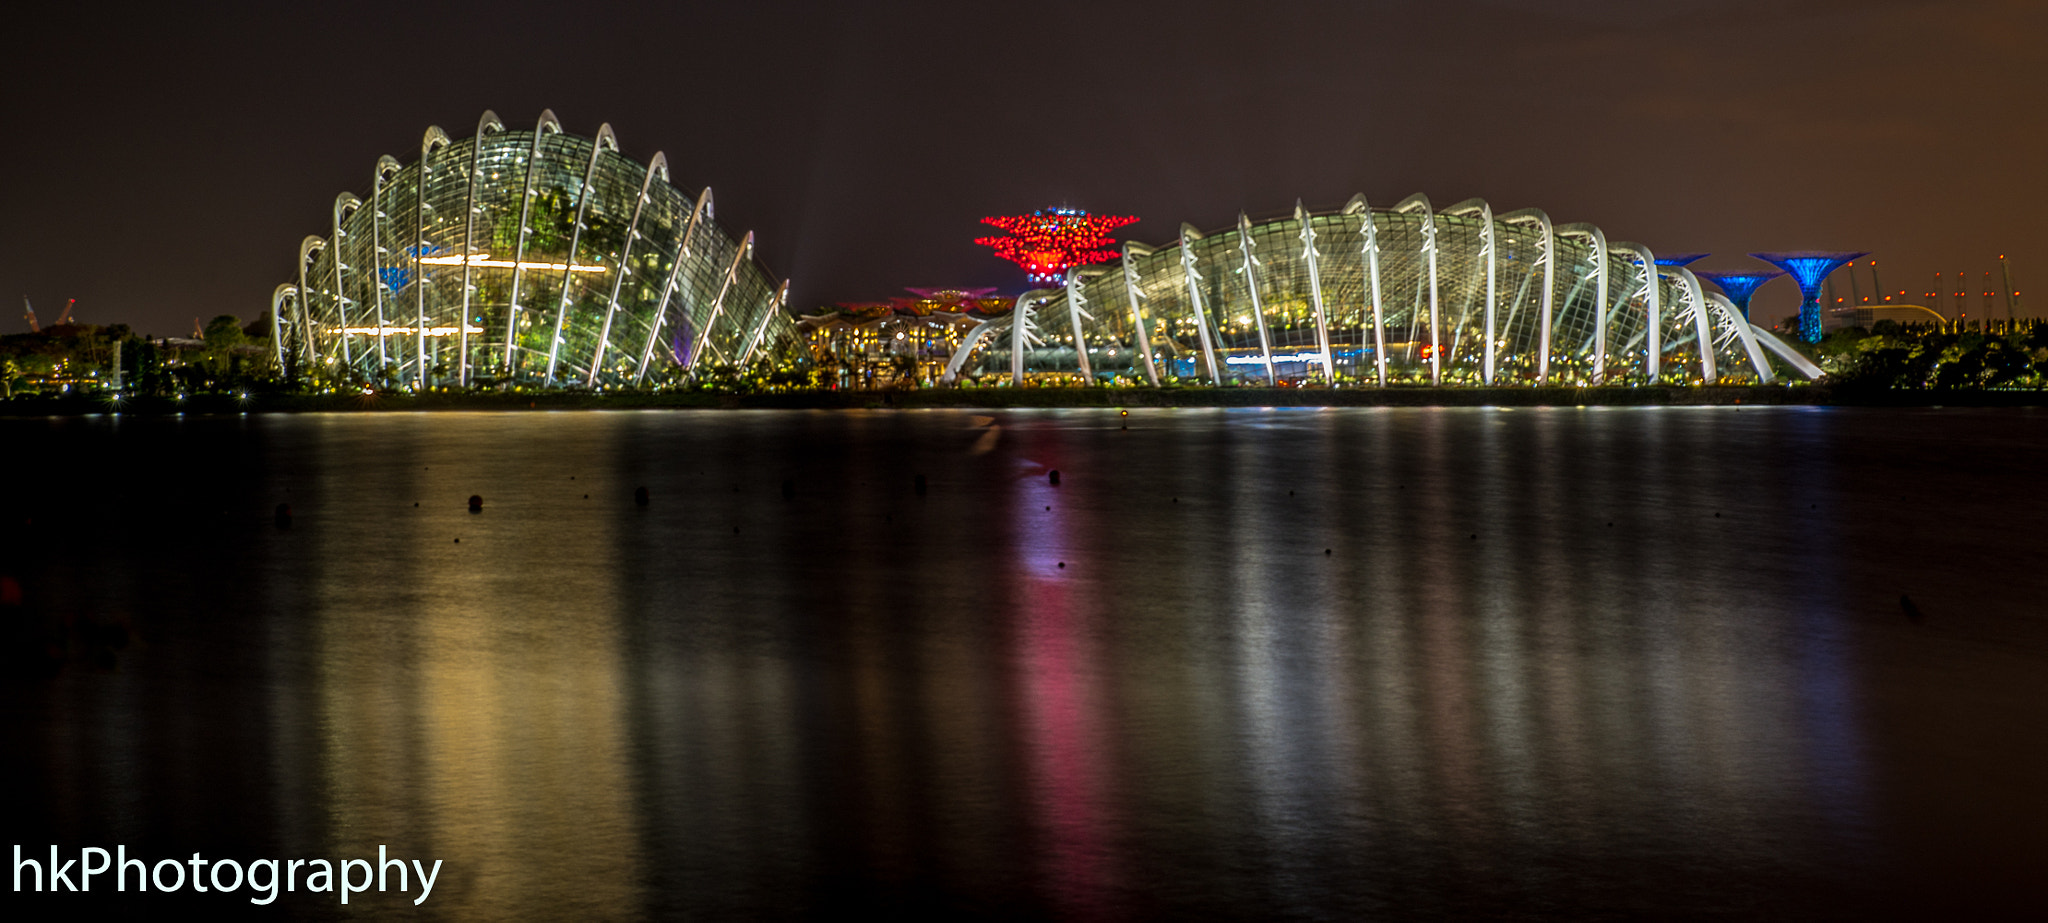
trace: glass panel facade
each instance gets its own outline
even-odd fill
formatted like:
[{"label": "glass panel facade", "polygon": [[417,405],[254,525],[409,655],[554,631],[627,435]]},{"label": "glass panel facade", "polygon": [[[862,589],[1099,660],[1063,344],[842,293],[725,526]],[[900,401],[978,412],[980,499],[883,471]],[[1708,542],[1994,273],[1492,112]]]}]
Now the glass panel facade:
[{"label": "glass panel facade", "polygon": [[[1214,376],[1226,383],[1264,384],[1269,353],[1276,379],[1292,384],[1324,383],[1315,305],[1320,291],[1336,384],[1377,383],[1376,341],[1383,338],[1389,383],[1430,383],[1433,354],[1440,350],[1439,380],[1446,385],[1485,385],[1490,308],[1495,385],[1648,384],[1651,292],[1658,302],[1659,381],[1697,384],[1704,380],[1697,312],[1708,310],[1715,380],[1726,384],[1760,380],[1738,321],[1718,316],[1681,277],[1646,269],[1634,252],[1610,247],[1598,254],[1592,234],[1549,232],[1550,356],[1544,376],[1545,228],[1529,217],[1511,221],[1466,204],[1441,213],[1410,207],[1305,215],[1315,233],[1316,273],[1310,274],[1300,217],[1286,216],[1207,234],[1188,232],[1182,241],[1156,247],[1134,245],[1126,261],[1088,268],[1075,286],[1089,315],[1081,324],[1097,381],[1142,381],[1145,367],[1135,349],[1134,317],[1143,319],[1163,381],[1206,382]],[[1027,354],[1026,373],[1063,377],[1075,371],[1068,297],[1063,291],[1035,314],[1046,345]],[[1372,276],[1364,232],[1370,219],[1378,251],[1380,338],[1375,337]],[[1009,335],[991,331],[1003,345],[983,352],[982,374],[1007,373]],[[1490,237],[1494,255],[1489,305],[1487,243]],[[1252,260],[1248,267],[1242,242],[1248,238]],[[1201,323],[1210,335],[1205,352]]]},{"label": "glass panel facade", "polygon": [[691,226],[699,197],[671,187],[665,174],[589,139],[552,130],[490,131],[448,142],[430,131],[426,154],[411,165],[382,159],[365,193],[338,197],[327,238],[306,260],[300,323],[291,325],[282,351],[309,376],[333,383],[399,387],[484,386],[626,386],[664,382],[696,362],[723,364],[796,358],[803,350],[780,299],[781,286],[706,212]]}]

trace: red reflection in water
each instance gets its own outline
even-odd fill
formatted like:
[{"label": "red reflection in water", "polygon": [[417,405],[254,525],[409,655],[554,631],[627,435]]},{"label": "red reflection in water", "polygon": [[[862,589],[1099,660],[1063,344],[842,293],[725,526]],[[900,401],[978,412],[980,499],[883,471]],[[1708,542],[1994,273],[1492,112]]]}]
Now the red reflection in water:
[{"label": "red reflection in water", "polygon": [[1033,821],[1041,838],[1040,865],[1062,917],[1097,918],[1112,913],[1116,879],[1103,701],[1091,638],[1092,620],[1087,596],[1074,586],[1080,558],[1068,539],[1073,525],[1057,491],[1041,479],[1019,483],[1014,496],[1012,597],[1015,633],[1014,652]]}]

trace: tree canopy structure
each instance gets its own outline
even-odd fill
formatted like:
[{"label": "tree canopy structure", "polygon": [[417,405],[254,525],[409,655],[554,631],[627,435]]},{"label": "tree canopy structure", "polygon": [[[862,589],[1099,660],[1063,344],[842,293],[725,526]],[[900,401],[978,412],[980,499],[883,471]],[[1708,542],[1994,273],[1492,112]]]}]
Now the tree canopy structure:
[{"label": "tree canopy structure", "polygon": [[1026,215],[984,217],[981,222],[1007,231],[1010,236],[977,238],[976,243],[994,248],[995,255],[1023,266],[1033,286],[1061,285],[1069,268],[1119,259],[1119,254],[1106,248],[1116,244],[1107,232],[1139,221],[1137,217],[1094,215],[1077,209],[1047,208]]}]

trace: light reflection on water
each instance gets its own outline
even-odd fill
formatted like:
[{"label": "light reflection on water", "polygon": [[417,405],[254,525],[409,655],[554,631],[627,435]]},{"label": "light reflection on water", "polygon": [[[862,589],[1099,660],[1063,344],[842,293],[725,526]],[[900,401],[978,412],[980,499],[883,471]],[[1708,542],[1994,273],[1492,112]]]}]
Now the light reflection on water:
[{"label": "light reflection on water", "polygon": [[[19,496],[7,570],[24,582],[23,618],[131,623],[138,640],[108,667],[74,655],[53,678],[13,686],[17,828],[61,843],[228,855],[431,856],[449,864],[424,912],[467,918],[834,915],[852,907],[1014,916],[1851,913],[1969,887],[1998,899],[2039,894],[2008,871],[2043,853],[2040,803],[1972,806],[1966,822],[1929,820],[1957,782],[2037,755],[2012,730],[2041,711],[2039,610],[2041,537],[2003,525],[2045,511],[2039,498],[1990,491],[2043,456],[2048,426],[2032,413],[1556,409],[1137,412],[1020,412],[982,421],[947,412],[346,415],[174,421],[7,421],[7,436],[108,489],[82,502]],[[1951,842],[1991,842],[1997,856],[1970,869],[1926,864]],[[1962,740],[1980,755],[1934,769],[1900,755]],[[1893,597],[1907,584],[1942,625],[1905,623]],[[2014,770],[1996,770],[1984,799],[2014,795]],[[1944,452],[1958,441],[1984,447],[1961,469]],[[278,501],[295,510],[289,531],[268,522]]]}]

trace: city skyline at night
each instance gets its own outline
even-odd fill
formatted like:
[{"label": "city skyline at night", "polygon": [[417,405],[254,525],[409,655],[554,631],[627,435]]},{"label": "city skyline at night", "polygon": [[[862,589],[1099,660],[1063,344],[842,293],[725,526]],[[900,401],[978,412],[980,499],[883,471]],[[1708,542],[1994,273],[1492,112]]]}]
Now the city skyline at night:
[{"label": "city skyline at night", "polygon": [[[1695,269],[1741,269],[1736,255],[1779,247],[1871,250],[1904,279],[1967,268],[1973,278],[2007,253],[2017,289],[2048,263],[2048,243],[2034,221],[2048,197],[2026,154],[2046,136],[2040,66],[2048,10],[2010,2],[1763,5],[1735,0],[1659,4],[1482,2],[1440,7],[1397,3],[1185,10],[1204,29],[1154,28],[1143,8],[1055,4],[958,12],[924,3],[828,8],[789,4],[718,10],[599,7],[544,35],[523,24],[545,8],[269,7],[136,11],[109,20],[51,7],[25,14],[2,68],[33,142],[0,155],[23,183],[0,225],[0,281],[39,306],[77,301],[76,320],[175,334],[218,312],[254,318],[291,265],[272,245],[318,231],[296,203],[369,193],[363,149],[407,159],[422,124],[463,125],[478,111],[571,113],[570,132],[590,136],[599,116],[630,127],[621,154],[640,163],[666,150],[682,187],[720,189],[726,222],[758,233],[762,266],[791,283],[792,308],[882,297],[906,284],[1016,285],[970,238],[975,218],[1061,201],[1150,218],[1125,231],[1134,240],[1171,238],[1171,221],[1222,227],[1241,209],[1300,198],[1312,212],[1336,209],[1356,190],[1385,202],[1419,189],[1439,201],[1537,202],[1669,252],[1712,252]],[[550,63],[498,70],[488,84],[409,82],[403,94],[343,93],[361,79],[315,77],[297,49],[361,49],[343,73],[402,70],[447,55]],[[931,81],[915,55],[874,55],[879,49],[988,45],[1019,32],[1063,35],[1004,81]],[[1797,293],[1771,286],[1758,295],[1755,319],[1768,326],[1796,310]],[[147,240],[109,274],[96,239]],[[652,53],[672,33],[696,37],[687,57]],[[1584,84],[1589,68],[1630,77],[1596,93]],[[604,67],[573,67],[573,49],[602,49]],[[1459,68],[1434,67],[1438,51],[1457,51]],[[1280,68],[1242,68],[1243,60],[1285,60]],[[655,80],[657,59],[680,70]]]},{"label": "city skyline at night", "polygon": [[2048,4],[2037,0],[1415,0],[657,3],[641,0],[28,5],[0,33],[0,88],[15,136],[0,148],[0,293],[16,299],[0,348],[0,808],[22,917],[477,920],[1965,920],[2022,918],[2048,904],[2048,619],[2047,519],[2048,279]]}]

